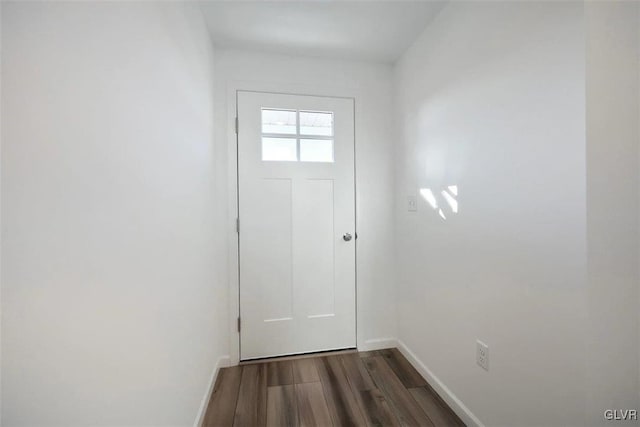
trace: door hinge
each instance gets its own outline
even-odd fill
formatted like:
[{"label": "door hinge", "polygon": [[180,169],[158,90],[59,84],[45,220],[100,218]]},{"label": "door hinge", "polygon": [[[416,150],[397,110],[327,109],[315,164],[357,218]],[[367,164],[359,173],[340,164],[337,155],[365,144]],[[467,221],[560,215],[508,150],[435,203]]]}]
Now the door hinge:
[{"label": "door hinge", "polygon": [[239,132],[239,120],[237,116],[235,119],[235,131],[237,135]]},{"label": "door hinge", "polygon": [[241,319],[239,316],[237,319],[237,329],[239,333],[241,330]]},{"label": "door hinge", "polygon": [[239,218],[236,218],[236,232],[239,234],[240,229],[240,225]]}]

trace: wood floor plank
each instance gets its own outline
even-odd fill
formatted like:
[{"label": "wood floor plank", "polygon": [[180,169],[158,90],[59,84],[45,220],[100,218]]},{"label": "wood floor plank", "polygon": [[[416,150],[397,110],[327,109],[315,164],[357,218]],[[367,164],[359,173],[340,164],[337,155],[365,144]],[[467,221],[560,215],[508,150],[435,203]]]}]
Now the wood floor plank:
[{"label": "wood floor plank", "polygon": [[333,425],[331,419],[328,407],[323,394],[323,389],[320,382],[310,382],[308,383],[295,384],[296,403],[298,408],[299,424],[302,427],[324,427]]},{"label": "wood floor plank", "polygon": [[233,422],[235,410],[242,373],[243,368],[239,365],[234,367],[224,368],[219,371],[205,415],[203,422],[203,426],[207,427],[222,426],[231,426]]},{"label": "wood floor plank", "polygon": [[396,426],[401,426],[400,422],[393,412],[393,411],[381,391],[376,388],[373,389],[360,391],[359,393],[361,397],[360,401],[362,402],[364,412],[368,425],[377,427]]},{"label": "wood floor plank", "polygon": [[363,414],[367,425],[372,426],[385,426],[387,425],[396,426],[400,425],[397,419],[393,414],[386,400],[382,394],[376,387],[361,358],[357,355],[341,356],[341,361],[343,365],[347,379],[356,398],[357,403]]},{"label": "wood floor plank", "polygon": [[409,389],[409,391],[417,402],[428,415],[436,427],[450,427],[448,426],[464,427],[465,425],[460,419],[442,400],[438,395],[428,387],[418,387]]},{"label": "wood floor plank", "polygon": [[371,350],[373,351],[368,351],[358,352],[358,356],[362,358],[370,357],[374,357],[380,355],[379,350]]},{"label": "wood floor plank", "polygon": [[433,426],[432,422],[392,370],[382,356],[364,358],[365,366],[370,374],[375,383],[391,406],[395,415],[403,426]]},{"label": "wood floor plank", "polygon": [[289,385],[267,387],[267,421],[266,425],[270,427],[275,427],[286,426],[295,427],[299,425],[298,418],[298,413],[295,394],[294,385]]},{"label": "wood floor plank", "polygon": [[400,379],[406,388],[422,387],[427,385],[426,381],[406,359],[397,348],[381,350],[380,353],[399,379]]},{"label": "wood floor plank", "polygon": [[315,358],[307,358],[305,359],[301,359],[293,360],[293,378],[295,384],[310,382],[319,382],[320,380],[316,367],[315,362]]},{"label": "wood floor plank", "polygon": [[366,422],[359,405],[346,377],[340,356],[316,358],[316,366],[323,388],[325,397],[334,425],[345,426],[365,426]]},{"label": "wood floor plank", "polygon": [[266,424],[267,394],[267,369],[266,364],[244,365],[241,379],[233,425],[239,426],[254,427]]},{"label": "wood floor plank", "polygon": [[267,366],[267,386],[271,386],[288,385],[293,384],[293,365],[291,361],[279,361],[277,362],[269,362]]},{"label": "wood floor plank", "polygon": [[359,356],[355,354],[339,356],[342,363],[348,380],[354,391],[359,391],[370,390],[376,388],[371,377],[365,367],[363,362]]},{"label": "wood floor plank", "polygon": [[[396,348],[359,353],[319,356],[299,359],[263,361],[220,370],[203,421],[204,427],[223,426],[332,426],[448,426],[463,427],[464,423],[459,418],[426,382]],[[425,384],[408,388],[407,384]]]}]

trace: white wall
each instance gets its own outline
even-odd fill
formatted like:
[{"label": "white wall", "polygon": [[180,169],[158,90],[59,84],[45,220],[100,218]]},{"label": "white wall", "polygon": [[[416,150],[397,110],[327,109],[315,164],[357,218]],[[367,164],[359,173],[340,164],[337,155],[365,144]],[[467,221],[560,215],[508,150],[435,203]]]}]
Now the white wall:
[{"label": "white wall", "polygon": [[587,368],[588,388],[587,415],[590,423],[601,425],[603,408],[637,408],[639,403],[638,364],[638,300],[639,296],[638,251],[638,192],[639,106],[638,102],[639,80],[638,53],[638,2],[586,2],[585,7],[586,46],[587,188],[588,289],[589,310]]},{"label": "white wall", "polygon": [[175,3],[94,2],[2,3],[2,369],[3,425],[192,425],[217,360],[227,352],[227,304],[225,200],[220,197],[215,164],[221,160],[213,145],[212,46],[198,10]]},{"label": "white wall", "polygon": [[[1,326],[2,314],[1,282],[2,272],[2,265],[1,261],[2,253],[2,234],[1,229],[2,219],[1,196],[0,197],[0,426],[2,423],[2,386],[1,388],[2,381],[2,353],[1,349],[2,337],[2,330]],[[2,88],[3,84],[2,73],[2,31],[1,26],[2,22],[3,8],[2,3],[0,3],[0,146],[1,148],[2,136],[2,119],[1,121],[2,113]],[[0,147],[0,194],[1,194],[2,170],[1,152],[2,152]]]},{"label": "white wall", "polygon": [[[586,317],[585,46],[583,7],[581,3],[541,2],[453,2],[444,8],[394,69],[397,94],[396,115],[400,137],[397,159],[398,303],[400,339],[486,426],[542,425],[580,425],[584,422]],[[451,214],[445,203],[445,221],[420,198],[418,213],[406,212],[406,197],[423,188],[439,189],[454,184],[459,186],[459,214]],[[475,339],[483,340],[490,347],[490,372],[475,365]]]},{"label": "white wall", "polygon": [[[387,338],[395,338],[395,297],[392,200],[393,196],[393,142],[390,130],[391,116],[391,66],[381,64],[320,59],[243,51],[218,48],[216,52],[215,78],[216,82],[216,143],[221,152],[227,149],[230,167],[228,175],[230,212],[228,218],[231,286],[237,296],[237,263],[237,240],[234,229],[236,203],[235,184],[235,139],[233,122],[235,115],[235,91],[241,89],[336,96],[355,96],[357,216],[358,239],[357,244],[358,316],[358,345],[362,350],[388,344]],[[238,334],[232,330],[230,343],[232,356],[238,357]],[[230,318],[236,320],[238,304],[237,298],[230,298]]]}]

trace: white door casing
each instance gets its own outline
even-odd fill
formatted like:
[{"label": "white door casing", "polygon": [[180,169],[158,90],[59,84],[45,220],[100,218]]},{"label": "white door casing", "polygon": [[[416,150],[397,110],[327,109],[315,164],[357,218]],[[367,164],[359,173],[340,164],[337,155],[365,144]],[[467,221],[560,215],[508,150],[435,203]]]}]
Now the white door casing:
[{"label": "white door casing", "polygon": [[[239,126],[238,145],[239,260],[240,270],[241,360],[257,358],[356,347],[355,254],[354,108],[353,99],[237,91],[237,102]],[[312,127],[310,123],[316,117],[326,127],[327,118],[332,117],[332,135],[326,133],[327,128]],[[272,120],[273,126],[262,126],[263,114],[282,116],[282,122]],[[299,137],[304,134],[317,133],[320,128],[322,136]],[[333,155],[326,150],[333,140]],[[354,237],[350,240],[343,239],[346,234]]]}]

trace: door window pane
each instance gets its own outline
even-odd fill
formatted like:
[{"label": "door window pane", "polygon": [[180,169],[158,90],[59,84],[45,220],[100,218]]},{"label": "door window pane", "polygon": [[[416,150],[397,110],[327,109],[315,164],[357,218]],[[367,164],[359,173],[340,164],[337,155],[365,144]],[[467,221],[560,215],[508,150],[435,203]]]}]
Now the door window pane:
[{"label": "door window pane", "polygon": [[262,161],[297,161],[297,144],[295,138],[280,138],[262,137]]},{"label": "door window pane", "polygon": [[310,162],[334,162],[333,147],[333,140],[325,139],[300,139],[300,160]]},{"label": "door window pane", "polygon": [[297,131],[296,112],[297,111],[268,109],[262,109],[262,133],[273,134],[296,134]]},{"label": "door window pane", "polygon": [[300,119],[300,135],[321,136],[333,136],[333,113],[329,112],[319,112],[299,111]]}]

